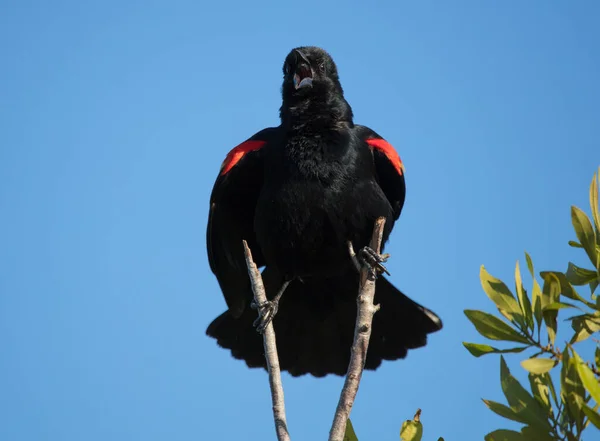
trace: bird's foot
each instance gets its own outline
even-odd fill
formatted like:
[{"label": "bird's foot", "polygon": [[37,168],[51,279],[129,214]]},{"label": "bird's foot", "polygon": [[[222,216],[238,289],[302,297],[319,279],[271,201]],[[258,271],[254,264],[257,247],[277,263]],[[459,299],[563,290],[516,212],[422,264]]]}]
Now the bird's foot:
[{"label": "bird's foot", "polygon": [[383,264],[391,256],[388,254],[380,254],[376,252],[371,248],[365,245],[359,252],[359,258],[363,265],[368,269],[370,278],[374,279],[377,275],[377,273],[384,273],[391,275]]},{"label": "bird's foot", "polygon": [[275,299],[272,301],[267,301],[259,304],[253,299],[250,305],[252,309],[258,310],[259,315],[257,319],[253,322],[253,325],[260,334],[264,333],[265,329],[273,319],[277,313],[279,305],[279,299]]},{"label": "bird's foot", "polygon": [[259,304],[253,299],[250,304],[251,309],[258,310],[259,316],[253,323],[254,326],[261,335],[266,329],[266,328],[278,312],[279,302],[284,292],[292,280],[286,280],[282,285],[275,297],[270,301],[266,301],[260,304]]}]

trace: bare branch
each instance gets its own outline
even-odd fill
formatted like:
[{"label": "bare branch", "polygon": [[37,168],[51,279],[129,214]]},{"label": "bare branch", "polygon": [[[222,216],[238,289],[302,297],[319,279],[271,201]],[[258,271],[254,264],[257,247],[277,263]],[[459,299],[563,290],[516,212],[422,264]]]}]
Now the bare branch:
[{"label": "bare branch", "polygon": [[[263,334],[263,340],[266,360],[268,369],[273,409],[273,414],[278,441],[290,441],[290,437],[288,431],[285,410],[284,396],[277,350],[275,333],[272,320],[267,326]],[[261,275],[256,265],[253,260],[251,252],[245,240],[243,242],[245,258],[256,304],[261,305],[267,301],[266,294]]]},{"label": "bare branch", "polygon": [[[329,441],[343,441],[347,423],[359,386],[366,358],[371,331],[373,316],[379,310],[379,305],[374,305],[375,285],[375,277],[369,277],[369,271],[362,267],[361,271],[359,293],[357,299],[357,312],[353,345],[351,351],[351,356],[345,380],[336,411],[329,437]],[[385,218],[381,217],[376,220],[370,247],[380,254],[380,250],[385,222]],[[355,253],[350,244],[349,249],[351,257],[355,260]]]}]

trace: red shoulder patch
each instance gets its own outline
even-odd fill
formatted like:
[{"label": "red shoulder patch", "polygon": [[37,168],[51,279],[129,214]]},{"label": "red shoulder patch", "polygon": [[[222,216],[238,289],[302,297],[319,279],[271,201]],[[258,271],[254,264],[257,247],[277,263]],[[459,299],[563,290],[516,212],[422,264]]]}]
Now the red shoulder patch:
[{"label": "red shoulder patch", "polygon": [[402,175],[404,171],[404,166],[398,154],[392,145],[385,140],[380,138],[370,138],[366,140],[367,144],[381,151],[388,159],[392,164],[399,174]]},{"label": "red shoulder patch", "polygon": [[228,173],[242,158],[246,154],[252,151],[258,150],[266,144],[266,141],[258,140],[248,140],[243,142],[231,150],[227,155],[221,166],[221,175]]}]

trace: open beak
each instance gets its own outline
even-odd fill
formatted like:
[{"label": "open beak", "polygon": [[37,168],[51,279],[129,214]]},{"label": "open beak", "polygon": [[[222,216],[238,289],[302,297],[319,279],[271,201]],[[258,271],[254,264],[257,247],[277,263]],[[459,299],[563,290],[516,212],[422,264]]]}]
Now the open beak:
[{"label": "open beak", "polygon": [[296,90],[305,87],[312,87],[313,75],[312,68],[310,67],[310,63],[306,56],[300,51],[296,49],[296,52],[302,60],[297,60],[299,61],[298,66],[293,78],[294,86]]}]

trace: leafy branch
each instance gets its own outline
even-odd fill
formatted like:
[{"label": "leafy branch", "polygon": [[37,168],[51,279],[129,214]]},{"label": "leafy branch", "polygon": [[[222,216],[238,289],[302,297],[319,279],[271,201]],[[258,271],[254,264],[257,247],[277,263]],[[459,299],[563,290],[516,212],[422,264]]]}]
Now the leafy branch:
[{"label": "leafy branch", "polygon": [[[500,355],[500,381],[508,405],[484,399],[486,406],[495,413],[507,419],[523,424],[520,432],[501,429],[490,433],[484,438],[488,441],[500,440],[515,441],[535,440],[544,441],[560,440],[569,441],[580,441],[584,430],[592,425],[600,430],[600,380],[600,347],[597,339],[590,339],[597,343],[593,362],[583,360],[574,347],[600,332],[600,297],[594,293],[600,282],[600,217],[598,195],[600,168],[590,184],[590,204],[593,222],[583,211],[575,206],[571,207],[571,218],[577,241],[569,241],[570,246],[583,249],[591,264],[590,268],[581,267],[569,261],[566,271],[541,271],[542,286],[537,280],[533,262],[529,254],[524,254],[532,281],[531,296],[524,287],[518,260],[515,269],[515,295],[504,282],[488,273],[483,265],[480,270],[480,278],[483,290],[496,307],[502,318],[478,310],[464,310],[465,314],[480,334],[490,340],[518,343],[518,347],[498,348],[486,344],[462,343],[475,358],[495,353]],[[519,363],[528,373],[530,392],[511,374],[503,354],[518,353],[534,348],[536,352]],[[571,323],[572,335],[562,348],[557,344],[558,316],[577,309],[579,313],[563,320]],[[591,291],[588,299],[577,293],[575,286],[588,286]]]}]

